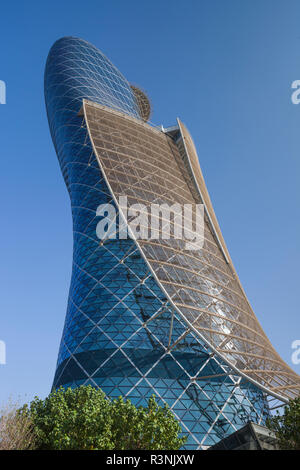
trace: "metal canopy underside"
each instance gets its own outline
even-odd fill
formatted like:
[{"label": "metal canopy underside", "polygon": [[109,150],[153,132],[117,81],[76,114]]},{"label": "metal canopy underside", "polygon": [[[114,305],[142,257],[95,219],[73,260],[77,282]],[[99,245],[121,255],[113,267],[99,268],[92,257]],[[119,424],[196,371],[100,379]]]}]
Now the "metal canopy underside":
[{"label": "metal canopy underside", "polygon": [[[179,137],[175,142],[169,135],[141,121],[123,113],[83,99],[83,110],[88,131],[99,165],[114,199],[117,204],[119,196],[127,195],[129,205],[139,203],[148,206],[152,203],[185,204],[203,203],[205,207],[205,241],[202,249],[190,252],[185,250],[184,241],[173,238],[165,240],[161,237],[157,240],[136,240],[136,244],[152,272],[159,286],[190,329],[195,332],[224,360],[240,374],[259,386],[269,394],[285,401],[298,395],[300,390],[300,378],[280,357],[271,344],[259,323],[247,299],[232,263],[212,206],[198,161],[197,154],[192,139],[185,126],[178,120]],[[170,339],[172,336],[172,318],[170,318]]]}]

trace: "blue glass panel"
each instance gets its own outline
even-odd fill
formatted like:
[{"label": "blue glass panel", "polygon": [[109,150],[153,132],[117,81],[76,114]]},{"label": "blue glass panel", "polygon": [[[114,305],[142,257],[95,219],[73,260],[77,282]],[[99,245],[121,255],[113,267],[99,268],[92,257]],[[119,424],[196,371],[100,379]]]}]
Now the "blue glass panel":
[{"label": "blue glass panel", "polygon": [[[101,245],[96,235],[96,209],[99,204],[112,203],[112,197],[99,168],[88,136],[83,117],[79,115],[83,98],[108,106],[135,117],[139,117],[137,103],[128,82],[102,53],[85,41],[71,37],[58,40],[50,50],[45,73],[45,96],[50,129],[63,175],[70,195],[73,219],[74,246],[72,275],[65,323],[53,386],[76,387],[85,384],[101,387],[108,397],[127,396],[137,405],[146,405],[148,398],[155,393],[159,404],[167,403],[182,426],[182,432],[188,436],[185,449],[206,448],[245,424],[249,419],[262,424],[269,413],[264,393],[231,370],[192,332],[174,310],[157,284],[132,240],[107,240]],[[173,328],[170,335],[171,317]]]}]

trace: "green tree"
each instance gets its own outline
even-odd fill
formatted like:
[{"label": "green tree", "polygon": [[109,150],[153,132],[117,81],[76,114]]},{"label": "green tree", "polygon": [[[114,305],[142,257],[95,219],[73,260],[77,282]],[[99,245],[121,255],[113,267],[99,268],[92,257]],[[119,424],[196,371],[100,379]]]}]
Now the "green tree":
[{"label": "green tree", "polygon": [[71,449],[112,449],[110,429],[109,402],[107,401],[103,392],[90,386],[82,386],[72,390],[71,388],[65,389],[61,388],[53,392],[43,400],[37,397],[31,402],[29,407],[25,406],[22,411],[30,416],[34,424],[34,429],[38,440],[39,448],[56,450]]},{"label": "green tree", "polygon": [[300,450],[300,396],[290,401],[284,408],[284,411],[282,415],[278,414],[268,420],[267,424],[268,428],[274,432],[278,440],[278,444],[280,449]]},{"label": "green tree", "polygon": [[147,449],[152,450],[157,449],[178,450],[185,442],[187,437],[179,437],[181,430],[180,425],[167,407],[159,407],[154,397],[149,398],[147,407],[136,407],[128,400],[121,398],[110,401],[106,399],[105,395],[100,389],[96,389],[91,386],[81,386],[75,389],[70,388],[66,390],[62,388],[52,392],[46,399],[42,400],[36,397],[29,406],[24,405],[22,412],[32,420],[39,448],[56,450],[73,449],[89,450],[94,449],[110,450],[115,449],[122,450]]}]

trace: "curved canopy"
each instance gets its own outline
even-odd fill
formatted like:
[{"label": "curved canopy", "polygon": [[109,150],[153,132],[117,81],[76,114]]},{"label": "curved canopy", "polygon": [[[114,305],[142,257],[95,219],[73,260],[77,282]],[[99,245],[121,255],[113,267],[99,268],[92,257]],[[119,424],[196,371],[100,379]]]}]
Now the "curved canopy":
[{"label": "curved canopy", "polygon": [[90,138],[101,169],[116,202],[120,196],[127,196],[129,204],[188,204],[203,203],[205,207],[204,247],[193,251],[186,251],[184,240],[174,238],[162,239],[135,240],[143,256],[150,267],[160,287],[186,323],[203,338],[212,349],[240,373],[275,397],[286,400],[300,394],[300,378],[280,357],[271,344],[258,321],[247,299],[233,266],[209,198],[192,139],[184,125],[179,121],[176,139],[140,120],[125,114],[91,102],[84,99],[83,104],[84,114]]}]

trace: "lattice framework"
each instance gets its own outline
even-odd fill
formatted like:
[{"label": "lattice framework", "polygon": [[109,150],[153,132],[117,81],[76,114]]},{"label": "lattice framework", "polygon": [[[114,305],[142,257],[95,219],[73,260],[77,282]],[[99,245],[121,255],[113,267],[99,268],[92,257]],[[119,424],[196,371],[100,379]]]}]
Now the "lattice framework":
[{"label": "lattice framework", "polygon": [[[183,124],[179,121],[181,146],[166,134],[132,117],[85,100],[83,108],[91,140],[100,165],[113,195],[117,198],[127,194],[129,204],[136,204],[169,203],[194,204],[200,201],[205,204],[207,213],[205,224],[205,240],[203,248],[189,253],[185,249],[185,241],[172,237],[168,240],[137,240],[137,243],[164,291],[177,310],[194,329],[228,362],[242,373],[274,394],[286,398],[295,397],[299,392],[299,376],[284,363],[272,346],[252,310],[235,272],[213,210],[199,165],[197,155],[191,138]],[[195,181],[190,181],[192,173]]]}]

